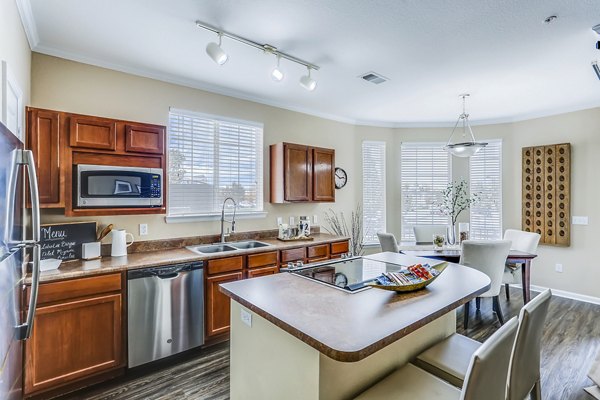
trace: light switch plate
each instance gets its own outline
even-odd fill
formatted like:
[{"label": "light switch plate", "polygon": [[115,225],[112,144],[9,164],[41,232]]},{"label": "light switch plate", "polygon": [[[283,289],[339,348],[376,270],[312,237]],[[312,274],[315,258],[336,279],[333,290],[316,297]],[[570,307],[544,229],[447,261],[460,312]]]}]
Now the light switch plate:
[{"label": "light switch plate", "polygon": [[282,225],[283,223],[283,218],[281,217],[277,217],[277,226]]},{"label": "light switch plate", "polygon": [[294,226],[295,224],[295,219],[292,215],[290,218],[289,216],[289,224],[290,226]]},{"label": "light switch plate", "polygon": [[148,235],[148,225],[146,224],[139,224],[139,235],[142,236]]},{"label": "light switch plate", "polygon": [[563,266],[564,265],[556,263],[558,264],[555,265],[555,271],[559,273],[562,273],[563,271]]},{"label": "light switch plate", "polygon": [[241,311],[241,321],[245,324],[250,327],[252,326],[252,316],[250,312],[242,308]]},{"label": "light switch plate", "polygon": [[318,215],[313,215],[313,223],[314,225],[318,225],[319,224],[319,220]]},{"label": "light switch plate", "polygon": [[588,216],[573,216],[572,219],[572,224],[575,225],[588,225]]}]

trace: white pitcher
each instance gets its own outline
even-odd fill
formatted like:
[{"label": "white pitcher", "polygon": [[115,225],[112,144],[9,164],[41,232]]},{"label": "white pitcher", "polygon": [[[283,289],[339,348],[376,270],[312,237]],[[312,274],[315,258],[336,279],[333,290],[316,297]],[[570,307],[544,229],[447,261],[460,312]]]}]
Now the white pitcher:
[{"label": "white pitcher", "polygon": [[[112,229],[112,239],[111,256],[114,257],[127,256],[127,247],[134,243],[134,238],[132,234],[127,232],[123,229]],[[127,243],[127,236],[131,236],[131,242]]]}]

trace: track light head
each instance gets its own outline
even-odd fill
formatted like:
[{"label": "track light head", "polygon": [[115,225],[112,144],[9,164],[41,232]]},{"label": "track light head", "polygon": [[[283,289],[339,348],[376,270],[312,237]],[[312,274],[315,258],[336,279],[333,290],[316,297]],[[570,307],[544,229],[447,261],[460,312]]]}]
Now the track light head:
[{"label": "track light head", "polygon": [[600,78],[600,67],[598,65],[598,61],[594,61],[593,63],[592,61],[592,66],[598,78],[599,80]]},{"label": "track light head", "polygon": [[227,61],[229,57],[227,53],[221,48],[222,39],[222,35],[219,33],[219,43],[212,42],[207,45],[206,49],[206,53],[210,56],[213,61],[219,65],[223,65]]},{"label": "track light head", "polygon": [[284,77],[284,73],[283,72],[280,68],[280,57],[281,56],[277,55],[277,63],[276,67],[272,70],[271,75],[272,79],[278,82],[282,81]]},{"label": "track light head", "polygon": [[312,91],[316,89],[317,83],[311,76],[311,69],[309,66],[308,70],[308,74],[301,77],[299,82],[301,86],[305,89],[309,91]]}]

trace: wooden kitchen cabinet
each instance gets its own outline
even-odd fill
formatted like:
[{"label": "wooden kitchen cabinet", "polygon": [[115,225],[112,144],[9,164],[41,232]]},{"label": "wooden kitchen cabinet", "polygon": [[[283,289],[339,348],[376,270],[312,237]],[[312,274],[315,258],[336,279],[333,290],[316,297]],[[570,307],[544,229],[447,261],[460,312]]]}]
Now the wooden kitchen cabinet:
[{"label": "wooden kitchen cabinet", "polygon": [[263,267],[248,270],[248,278],[253,278],[261,276],[271,275],[279,273],[279,267],[276,265],[273,266]]},{"label": "wooden kitchen cabinet", "polygon": [[299,202],[335,202],[335,186],[334,181],[335,153],[334,149],[326,149],[290,143],[278,143],[270,146],[270,199],[272,203]]},{"label": "wooden kitchen cabinet", "polygon": [[349,242],[350,241],[346,240],[345,241],[335,242],[330,244],[330,257],[333,258],[339,258],[344,254],[348,253],[349,249]]},{"label": "wooden kitchen cabinet", "polygon": [[319,245],[309,246],[307,250],[307,258],[309,263],[314,262],[323,261],[329,259],[330,251],[330,244],[321,244]]},{"label": "wooden kitchen cabinet", "polygon": [[125,150],[128,152],[134,152],[158,154],[164,154],[165,131],[164,127],[143,125],[125,124]]},{"label": "wooden kitchen cabinet", "polygon": [[219,289],[219,285],[224,283],[231,282],[243,279],[243,272],[237,272],[222,274],[211,276],[207,276],[205,288],[206,288],[206,339],[212,339],[229,332],[230,322],[230,298],[224,294]]},{"label": "wooden kitchen cabinet", "polygon": [[123,368],[125,364],[123,328],[123,297],[121,279],[121,273],[96,277],[41,284],[32,335],[25,343],[25,359],[24,392],[29,395],[47,391],[113,370]]},{"label": "wooden kitchen cabinet", "polygon": [[116,150],[117,123],[113,120],[102,118],[87,116],[70,116],[69,129],[70,143],[71,147],[78,147],[103,150]]},{"label": "wooden kitchen cabinet", "polygon": [[64,196],[64,172],[61,168],[62,163],[64,163],[62,149],[64,145],[61,135],[60,128],[60,115],[58,112],[43,110],[31,109],[27,109],[28,130],[26,139],[27,143],[27,148],[32,150],[36,165],[40,205],[42,207],[64,207],[65,203]]}]

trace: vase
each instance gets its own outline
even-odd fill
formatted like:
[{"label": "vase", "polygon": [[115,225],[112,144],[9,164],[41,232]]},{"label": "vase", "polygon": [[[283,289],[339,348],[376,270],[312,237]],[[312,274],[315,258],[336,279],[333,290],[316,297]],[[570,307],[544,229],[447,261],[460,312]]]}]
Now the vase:
[{"label": "vase", "polygon": [[451,224],[449,228],[448,226],[447,232],[448,230],[447,239],[447,243],[450,245],[455,245],[456,243],[456,224]]}]

